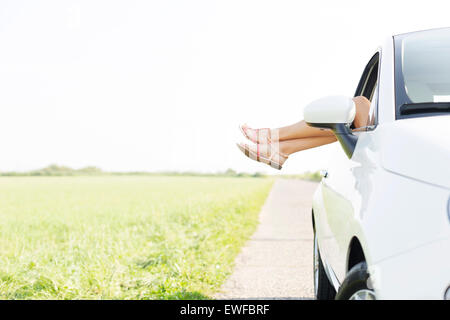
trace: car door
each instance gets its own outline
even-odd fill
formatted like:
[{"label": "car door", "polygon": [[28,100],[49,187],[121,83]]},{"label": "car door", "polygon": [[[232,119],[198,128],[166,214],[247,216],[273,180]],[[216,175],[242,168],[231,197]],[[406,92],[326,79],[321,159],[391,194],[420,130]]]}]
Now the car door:
[{"label": "car door", "polygon": [[[361,166],[365,165],[358,161],[353,157],[349,159],[343,151],[337,158],[333,160],[328,169],[326,174],[322,180],[322,195],[325,212],[323,234],[321,241],[322,246],[321,251],[335,276],[339,282],[343,281],[346,271],[347,253],[350,241],[354,234],[355,222],[358,218],[362,203],[360,194],[357,189],[357,184],[361,181],[356,181],[355,176],[357,172],[361,170]],[[354,96],[364,96],[371,101],[371,107],[367,127],[359,129],[353,133],[358,136],[358,141],[371,131],[371,129],[376,122],[378,88],[377,83],[379,71],[379,60],[380,54],[376,53],[371,59],[364,70],[356,91]],[[365,147],[358,142],[355,148],[362,148]]]}]

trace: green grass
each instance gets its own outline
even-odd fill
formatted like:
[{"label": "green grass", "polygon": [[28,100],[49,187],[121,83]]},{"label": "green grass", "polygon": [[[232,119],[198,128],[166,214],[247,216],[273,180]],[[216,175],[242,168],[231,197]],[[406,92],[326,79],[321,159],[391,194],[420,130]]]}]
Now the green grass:
[{"label": "green grass", "polygon": [[0,177],[0,299],[207,299],[215,292],[232,270],[233,262],[240,248],[256,227],[258,214],[272,183],[272,179],[256,178],[166,177],[107,176],[101,177]]}]

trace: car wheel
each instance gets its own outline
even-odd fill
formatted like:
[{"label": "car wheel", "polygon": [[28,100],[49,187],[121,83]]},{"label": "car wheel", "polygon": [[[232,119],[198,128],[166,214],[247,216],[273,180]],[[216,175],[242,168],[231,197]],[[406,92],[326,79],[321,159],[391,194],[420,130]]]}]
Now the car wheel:
[{"label": "car wheel", "polygon": [[374,290],[370,288],[368,284],[369,276],[367,265],[365,262],[362,262],[357,264],[351,268],[339,289],[339,290],[336,296],[336,300],[376,300],[376,296]]},{"label": "car wheel", "polygon": [[314,270],[314,288],[315,298],[318,300],[331,300],[335,298],[336,293],[334,288],[330,282],[326,274],[321,260],[320,253],[318,246],[318,244],[316,232],[314,232],[314,246],[313,250]]}]

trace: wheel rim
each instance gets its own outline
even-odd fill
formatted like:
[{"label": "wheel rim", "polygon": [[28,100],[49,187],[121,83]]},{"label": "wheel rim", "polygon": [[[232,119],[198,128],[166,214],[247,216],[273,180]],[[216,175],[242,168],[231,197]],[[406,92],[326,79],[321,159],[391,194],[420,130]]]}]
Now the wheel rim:
[{"label": "wheel rim", "polygon": [[317,296],[318,291],[319,271],[319,254],[318,250],[317,237],[316,233],[314,233],[314,240],[313,244],[314,248],[313,250],[314,270],[314,291],[316,298]]},{"label": "wheel rim", "polygon": [[349,300],[376,300],[375,294],[374,291],[368,289],[364,289],[356,292],[351,296]]}]

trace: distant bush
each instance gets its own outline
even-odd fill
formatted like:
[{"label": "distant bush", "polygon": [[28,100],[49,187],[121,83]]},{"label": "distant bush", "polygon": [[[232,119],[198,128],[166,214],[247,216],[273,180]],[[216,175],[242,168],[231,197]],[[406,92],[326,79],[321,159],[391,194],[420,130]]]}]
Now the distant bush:
[{"label": "distant bush", "polygon": [[228,169],[224,172],[224,175],[229,176],[236,176],[238,175],[236,171],[230,168]]},{"label": "distant bush", "polygon": [[76,173],[93,174],[104,174],[104,173],[100,168],[93,166],[88,166],[74,171],[78,172]]},{"label": "distant bush", "polygon": [[265,177],[268,176],[263,173],[259,172],[255,172],[252,176],[253,177]]},{"label": "distant bush", "polygon": [[80,169],[75,169],[65,166],[60,166],[53,164],[41,169],[24,172],[4,172],[0,173],[0,175],[5,176],[61,176],[84,175],[100,175],[107,174],[99,168],[92,166],[85,167]]}]

